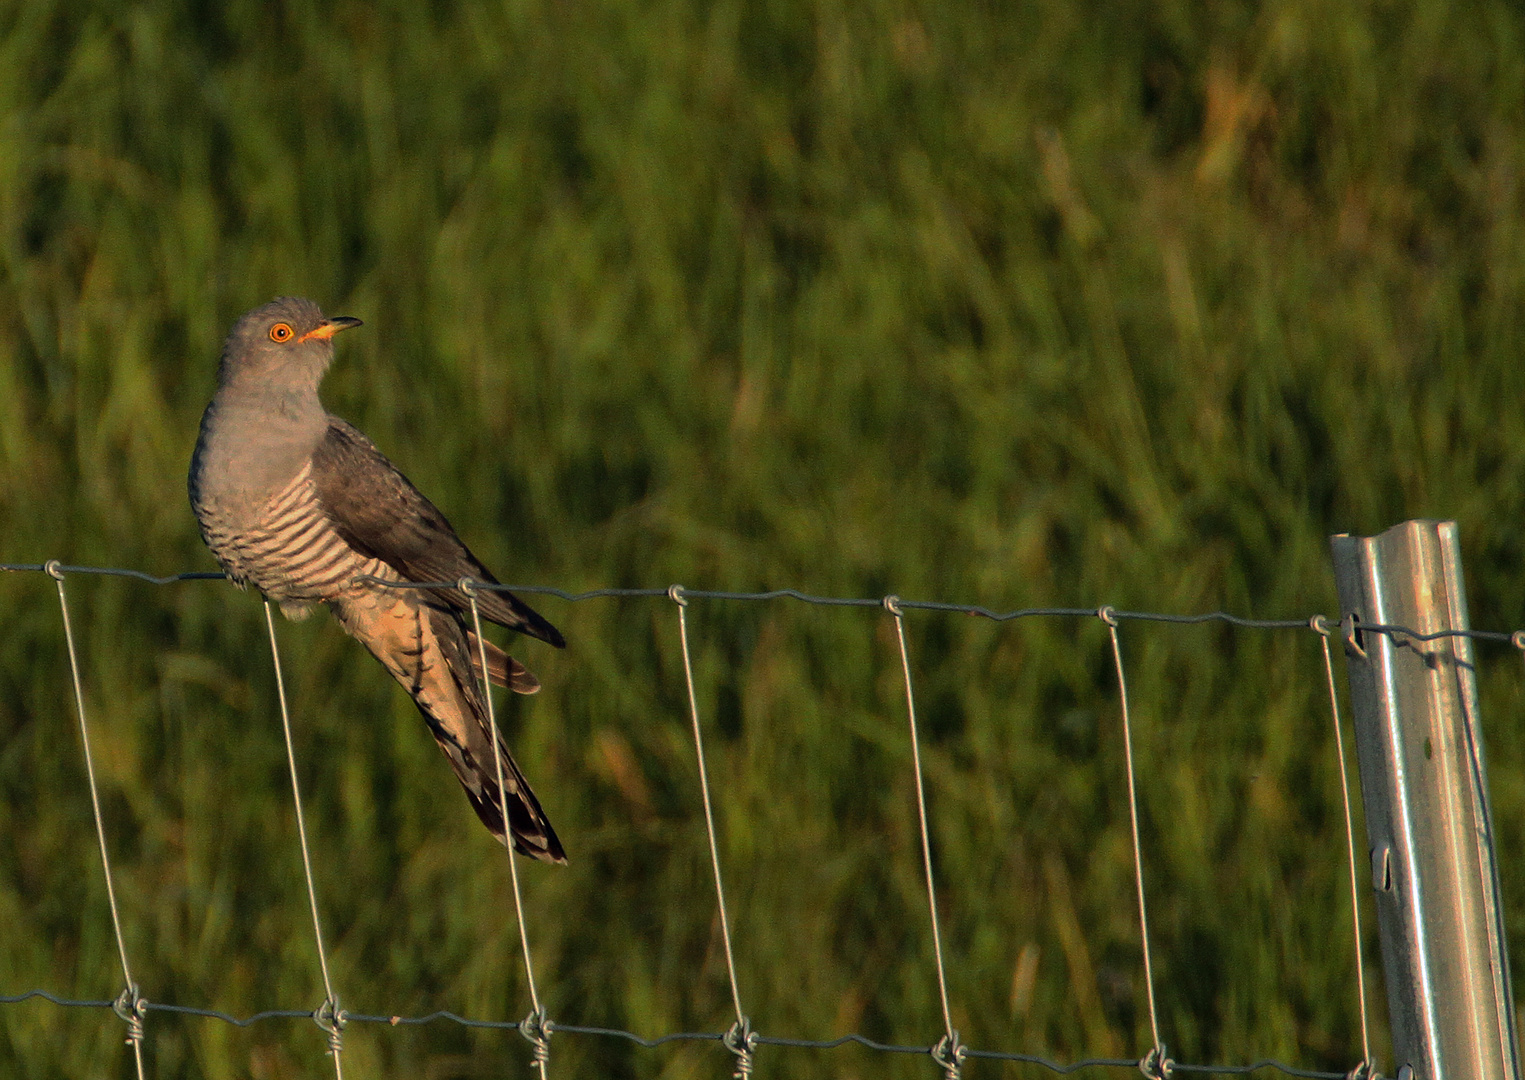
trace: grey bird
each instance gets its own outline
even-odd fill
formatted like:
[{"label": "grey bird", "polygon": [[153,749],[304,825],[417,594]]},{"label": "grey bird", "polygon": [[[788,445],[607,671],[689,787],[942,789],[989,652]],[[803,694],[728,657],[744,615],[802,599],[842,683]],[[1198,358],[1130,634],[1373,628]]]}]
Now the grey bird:
[{"label": "grey bird", "polygon": [[[466,577],[494,585],[498,582],[464,544],[441,512],[354,426],[324,410],[317,389],[333,358],[333,335],[362,323],[350,317],[326,317],[313,301],[287,296],[249,312],[234,325],[223,346],[215,395],[203,415],[188,478],[190,500],[205,542],[235,584],[255,587],[291,618],[304,618],[315,604],[324,604],[412,696],[483,824],[501,841],[531,858],[564,864],[564,849],[506,746],[499,742],[509,821],[505,832],[479,656],[481,645],[470,624],[470,599],[459,589],[397,589],[356,580],[367,576],[390,581],[455,582]],[[560,648],[566,643],[555,627],[509,592],[480,590],[476,597],[481,617]],[[535,676],[493,644],[486,643],[486,679],[525,695],[540,689]]]}]

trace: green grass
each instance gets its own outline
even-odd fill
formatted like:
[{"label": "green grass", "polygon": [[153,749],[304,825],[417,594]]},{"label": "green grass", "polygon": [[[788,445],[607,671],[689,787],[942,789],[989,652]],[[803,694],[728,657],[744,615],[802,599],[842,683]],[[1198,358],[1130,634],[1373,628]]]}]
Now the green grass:
[{"label": "green grass", "polygon": [[[0,10],[0,559],[210,570],[184,496],[184,474],[224,333],[241,311],[286,292],[367,322],[342,340],[324,397],[402,465],[505,581],[592,586],[796,587],[813,593],[1296,616],[1335,609],[1326,537],[1431,516],[1460,522],[1476,626],[1517,627],[1525,603],[1525,368],[1521,364],[1525,19],[1508,3],[914,3],[904,0],[603,4],[35,3]],[[765,1033],[931,1043],[942,1026],[931,970],[894,630],[882,612],[695,602],[690,613],[745,1007]],[[1146,861],[1165,1041],[1178,1059],[1246,1062],[1267,1055],[1343,1072],[1359,1055],[1344,895],[1343,827],[1316,638],[1127,625],[1123,637],[1136,709]],[[1075,1058],[1147,1048],[1115,690],[1102,626],[1050,621],[1004,625],[914,612],[907,620],[919,694],[955,1021],[968,1043]],[[244,1013],[320,1002],[258,600],[221,585],[69,579],[129,954],[148,998]],[[659,1032],[724,1029],[729,1019],[671,602],[542,602],[570,649],[517,648],[546,689],[508,712],[513,744],[571,853],[569,868],[523,867],[541,989],[555,1020]],[[328,619],[282,628],[323,909],[342,1003],[357,1011],[518,1018],[528,1011],[503,859],[474,820],[406,697]],[[120,990],[51,581],[0,577],[0,994],[35,987],[92,999]],[[157,1077],[322,1075],[320,1035],[303,1021],[239,1028],[154,1015],[148,1051]],[[32,1076],[127,1075],[117,1019],[35,1003],[0,1007],[0,1070]],[[1525,765],[1517,659],[1484,666],[1484,709],[1513,950],[1525,948]],[[350,1031],[345,1052],[356,1075],[528,1075],[522,1039],[435,1027]],[[555,1073],[628,1077],[723,1075],[716,1047],[636,1048],[567,1036],[552,1041]],[[769,1049],[760,1071],[789,1076],[928,1076],[927,1062]]]}]

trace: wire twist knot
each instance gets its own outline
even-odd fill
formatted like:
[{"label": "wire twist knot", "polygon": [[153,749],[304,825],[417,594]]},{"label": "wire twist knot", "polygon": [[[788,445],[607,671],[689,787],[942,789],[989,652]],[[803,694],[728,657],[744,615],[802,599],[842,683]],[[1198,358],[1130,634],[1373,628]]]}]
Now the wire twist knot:
[{"label": "wire twist knot", "polygon": [[1346,1074],[1345,1080],[1381,1080],[1381,1075],[1377,1070],[1373,1062],[1368,1059],[1359,1063]]},{"label": "wire twist knot", "polygon": [[331,997],[326,999],[312,1014],[313,1021],[326,1033],[329,1049],[327,1053],[338,1056],[342,1051],[342,1032],[348,1020],[348,1016],[335,999]]},{"label": "wire twist knot", "polygon": [[1326,617],[1320,614],[1315,614],[1309,618],[1309,625],[1312,630],[1326,638],[1332,636],[1337,628],[1337,624],[1332,622]]},{"label": "wire twist knot", "polygon": [[47,561],[44,565],[45,572],[51,577],[58,581],[62,581],[64,578],[61,561],[55,558]]},{"label": "wire twist knot", "polygon": [[901,606],[901,601],[899,597],[893,594],[885,596],[882,601],[883,607],[891,614],[897,618],[901,618],[903,614]]},{"label": "wire twist knot", "polygon": [[129,983],[112,1005],[113,1012],[127,1024],[128,1032],[125,1044],[142,1044],[145,1038],[144,1021],[146,1014],[148,1002],[140,995],[138,986],[134,983]]},{"label": "wire twist knot", "polygon": [[1103,623],[1112,628],[1116,629],[1119,625],[1119,620],[1115,608],[1111,605],[1104,605],[1096,610],[1096,615]]},{"label": "wire twist knot", "polygon": [[462,576],[457,583],[457,589],[469,598],[476,598],[478,591],[478,582],[473,578],[469,576]]},{"label": "wire twist knot", "polygon": [[753,1056],[757,1041],[757,1034],[751,1030],[749,1017],[741,1016],[727,1031],[721,1041],[738,1058],[732,1080],[745,1080],[752,1075],[754,1066]]},{"label": "wire twist knot", "polygon": [[519,1024],[518,1031],[532,1046],[533,1062],[543,1077],[549,1060],[549,1047],[548,1043],[553,1027],[544,1007],[540,1006],[531,1011]]},{"label": "wire twist knot", "polygon": [[684,587],[680,584],[672,584],[667,591],[667,596],[681,607],[688,607],[688,601],[684,593]]},{"label": "wire twist knot", "polygon": [[959,1080],[963,1061],[967,1053],[967,1047],[961,1042],[957,1030],[944,1035],[930,1050],[931,1057],[944,1072],[945,1080]]},{"label": "wire twist knot", "polygon": [[1510,638],[1510,642],[1512,646],[1521,651],[1525,651],[1525,630],[1520,630],[1513,633]]},{"label": "wire twist knot", "polygon": [[1141,1060],[1138,1066],[1141,1073],[1152,1080],[1166,1080],[1173,1075],[1175,1062],[1169,1058],[1164,1044],[1157,1044]]}]

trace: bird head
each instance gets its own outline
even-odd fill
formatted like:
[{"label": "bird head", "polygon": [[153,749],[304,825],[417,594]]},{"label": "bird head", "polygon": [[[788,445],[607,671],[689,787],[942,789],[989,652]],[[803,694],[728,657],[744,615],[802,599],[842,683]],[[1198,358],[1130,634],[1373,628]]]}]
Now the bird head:
[{"label": "bird head", "polygon": [[225,341],[219,371],[219,383],[251,380],[277,390],[301,391],[311,388],[314,392],[333,358],[332,337],[341,330],[362,325],[361,320],[349,317],[326,317],[316,303],[304,298],[282,297],[247,313],[235,324]]}]

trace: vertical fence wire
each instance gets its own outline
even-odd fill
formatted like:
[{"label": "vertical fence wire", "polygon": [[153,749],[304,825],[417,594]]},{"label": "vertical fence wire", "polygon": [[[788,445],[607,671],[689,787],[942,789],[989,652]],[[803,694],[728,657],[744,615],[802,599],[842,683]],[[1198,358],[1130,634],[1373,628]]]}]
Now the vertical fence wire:
[{"label": "vertical fence wire", "polygon": [[1375,1072],[1370,1046],[1362,948],[1357,861],[1348,775],[1337,689],[1330,646],[1330,638],[1335,628],[1322,615],[1310,618],[1310,626],[1319,634],[1327,680],[1338,762],[1347,846],[1352,916],[1354,959],[1362,1043],[1362,1061],[1352,1073],[1357,1076],[1370,1075]]},{"label": "vertical fence wire", "polygon": [[1140,1063],[1140,1069],[1146,1076],[1163,1078],[1170,1075],[1173,1067],[1160,1036],[1153,973],[1141,852],[1139,816],[1131,733],[1131,720],[1125,672],[1120,646],[1117,614],[1110,605],[1098,609],[1097,616],[1108,626],[1119,692],[1121,717],[1123,730],[1132,841],[1144,971],[1153,1045]]},{"label": "vertical fence wire", "polygon": [[752,1074],[756,1039],[741,1003],[719,857],[715,825],[694,682],[686,622],[686,609],[688,602],[681,585],[673,584],[667,594],[677,604],[680,641],[711,861],[724,949],[734,1008],[737,1019],[725,1036],[725,1044],[738,1059],[734,1076],[739,1080]]},{"label": "vertical fence wire", "polygon": [[346,1019],[333,990],[321,926],[304,818],[288,704],[280,660],[271,602],[267,598],[264,605],[281,715],[306,886],[316,945],[325,992],[325,1000],[313,1015],[314,1020],[326,1033],[335,1070],[336,1080],[342,1080],[342,1033]]},{"label": "vertical fence wire", "polygon": [[528,988],[533,1012],[520,1024],[519,1031],[533,1045],[533,1063],[543,1080],[548,1074],[550,1023],[542,1006],[537,990],[521,891],[509,821],[500,739],[488,669],[486,638],[483,634],[477,596],[477,583],[468,578],[462,578],[458,585],[470,601],[481,666],[481,690],[486,703],[487,714],[492,742],[505,844]]},{"label": "vertical fence wire", "polygon": [[944,1070],[947,1080],[958,1080],[965,1051],[953,1026],[948,995],[936,897],[921,757],[912,679],[905,636],[903,615],[898,597],[891,595],[883,600],[884,607],[894,618],[904,681],[922,854],[938,987],[945,1029],[944,1038],[932,1049],[932,1056]]},{"label": "vertical fence wire", "polygon": [[47,572],[56,583],[69,660],[95,825],[115,938],[126,985],[113,1007],[117,1013],[128,1025],[127,1045],[132,1046],[137,1077],[142,1080],[145,1076],[142,1052],[144,1036],[143,1019],[146,1003],[140,996],[138,987],[131,975],[110,865],[102,813],[93,763],[81,676],[64,583],[64,574],[57,559],[47,563]]}]

